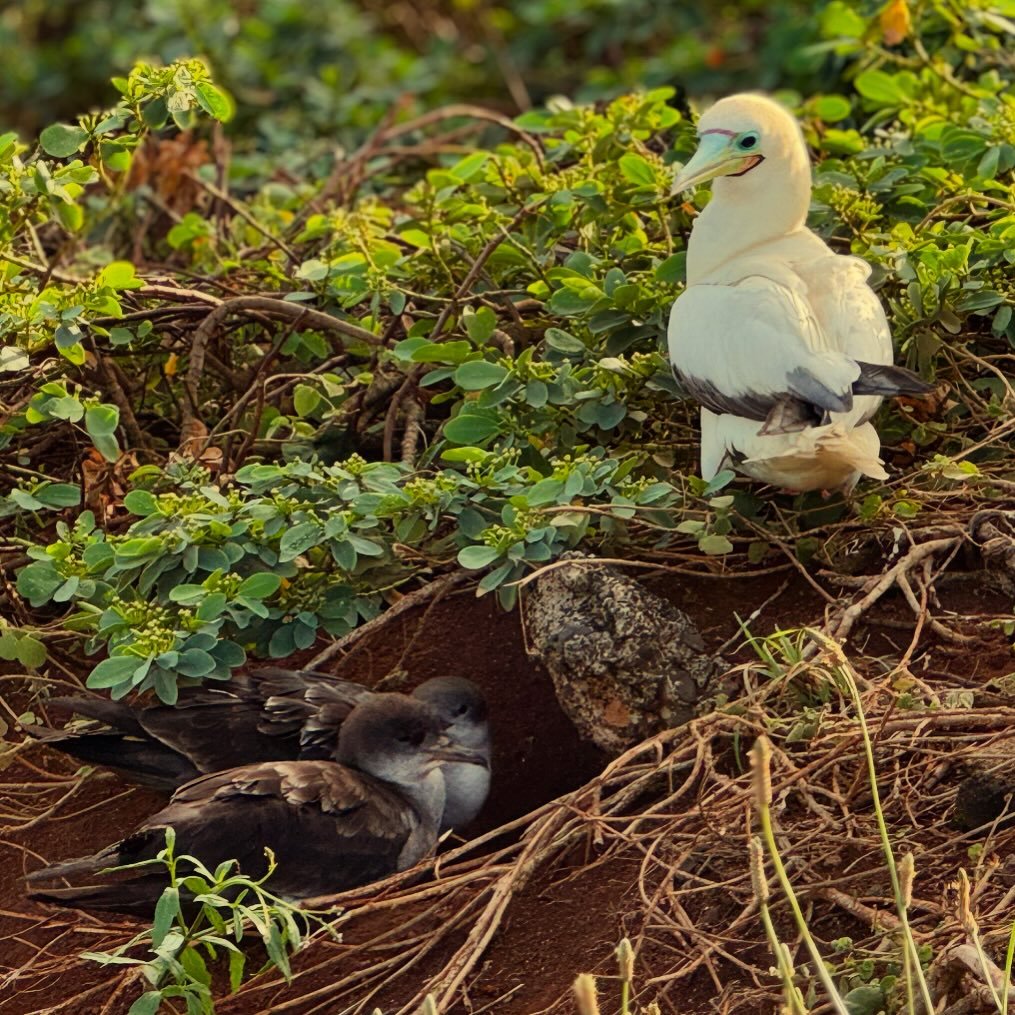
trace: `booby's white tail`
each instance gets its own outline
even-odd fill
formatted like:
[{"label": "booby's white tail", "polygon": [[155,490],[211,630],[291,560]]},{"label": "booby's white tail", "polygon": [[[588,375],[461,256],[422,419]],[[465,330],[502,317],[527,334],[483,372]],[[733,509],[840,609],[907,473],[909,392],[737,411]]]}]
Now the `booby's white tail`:
[{"label": "booby's white tail", "polygon": [[869,423],[853,428],[839,422],[793,434],[770,436],[756,436],[742,443],[741,449],[747,456],[739,467],[745,473],[759,480],[797,491],[821,489],[851,491],[861,475],[880,480],[888,479],[888,475],[879,456],[880,442],[877,433]]}]

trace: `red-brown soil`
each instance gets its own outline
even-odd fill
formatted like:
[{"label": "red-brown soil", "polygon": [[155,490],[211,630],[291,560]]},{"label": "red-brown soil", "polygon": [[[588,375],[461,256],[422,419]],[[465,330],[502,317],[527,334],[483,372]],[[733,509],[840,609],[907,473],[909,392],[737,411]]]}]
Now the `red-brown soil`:
[{"label": "red-brown soil", "polygon": [[[592,779],[609,759],[580,740],[557,705],[548,676],[526,653],[518,614],[500,611],[491,597],[477,599],[469,592],[449,596],[429,609],[408,612],[325,668],[371,685],[403,666],[410,686],[433,675],[457,671],[478,681],[489,697],[494,724],[494,776],[491,800],[470,834],[479,834],[518,817]],[[25,831],[7,828],[0,835],[0,1010],[11,1015],[51,1013],[122,1015],[140,989],[131,983],[111,997],[116,970],[73,959],[78,953],[120,943],[130,934],[80,913],[54,913],[25,900],[20,876],[44,862],[83,854],[110,843],[163,802],[157,794],[125,787],[116,777],[96,772],[69,799]],[[577,972],[615,973],[612,951],[621,936],[644,933],[639,969],[665,968],[665,956],[681,943],[643,925],[637,882],[638,857],[625,855],[597,866],[594,847],[586,847],[534,878],[515,899],[455,1011],[523,1015],[552,1010],[570,1012],[569,987]],[[710,646],[718,646],[737,632],[736,613],[743,619],[782,588],[787,573],[751,578],[654,577],[649,583],[692,615]],[[987,678],[1014,670],[1008,640],[990,630],[976,652],[921,647],[912,669],[944,679],[952,687],[980,687]],[[664,1013],[748,1012],[735,1002],[739,971],[719,962],[722,990],[704,968],[677,984],[648,983],[639,1000],[658,999]],[[297,1000],[345,972],[340,967],[308,975],[291,988],[246,991],[219,1006],[223,1015],[250,1015],[284,1010],[299,1015],[339,1011],[322,1000]],[[866,657],[898,657],[909,642],[914,618],[900,598],[893,595],[854,635]],[[820,622],[825,605],[810,585],[792,571],[789,581],[751,626],[756,633]],[[34,748],[0,774],[4,821],[13,826],[10,791],[30,783],[47,783],[73,775],[73,765],[48,749]],[[1007,613],[1011,604],[972,582],[949,587],[942,607],[967,618]],[[413,990],[441,966],[460,939],[435,951],[414,972]],[[743,946],[764,969],[768,962],[760,924],[757,939]],[[383,923],[374,918],[344,931],[348,943],[359,934],[378,933]],[[408,1000],[402,992],[370,999],[388,1013]],[[827,933],[830,938],[850,933],[855,922],[846,917]],[[28,705],[25,689],[4,695],[14,709]],[[604,1011],[614,1010],[612,987],[604,983]],[[720,927],[724,913],[702,913],[706,922]],[[63,792],[41,788],[49,804]],[[340,956],[347,944],[321,944]],[[131,934],[139,925],[123,922]]]}]

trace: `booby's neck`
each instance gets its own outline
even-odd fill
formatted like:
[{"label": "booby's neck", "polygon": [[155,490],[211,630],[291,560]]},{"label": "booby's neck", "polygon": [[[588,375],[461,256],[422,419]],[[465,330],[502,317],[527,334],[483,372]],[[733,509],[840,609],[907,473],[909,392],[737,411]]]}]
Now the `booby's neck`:
[{"label": "booby's neck", "polygon": [[810,203],[811,177],[809,160],[801,142],[780,158],[769,159],[743,176],[716,178],[711,200],[694,224],[688,246],[687,281],[689,285],[705,279],[725,263],[756,247],[800,230],[804,227]]}]

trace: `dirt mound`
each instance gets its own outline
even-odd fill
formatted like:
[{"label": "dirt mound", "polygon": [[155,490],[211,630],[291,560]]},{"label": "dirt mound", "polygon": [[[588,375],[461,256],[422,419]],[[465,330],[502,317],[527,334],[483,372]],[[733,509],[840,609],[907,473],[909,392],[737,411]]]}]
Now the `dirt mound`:
[{"label": "dirt mound", "polygon": [[[268,972],[218,1004],[223,1015],[359,1011],[410,1012],[432,991],[442,1012],[526,1013],[570,1010],[569,984],[581,970],[613,974],[612,949],[625,934],[636,945],[638,1002],[658,1001],[662,1012],[775,1011],[780,996],[750,880],[746,841],[755,827],[747,749],[761,731],[775,742],[772,780],[781,848],[823,954],[837,961],[832,942],[851,938],[839,975],[851,984],[863,973],[850,955],[878,955],[893,914],[855,713],[833,692],[828,658],[782,659],[778,675],[749,650],[741,651],[725,685],[737,700],[612,759],[581,740],[555,700],[551,680],[525,649],[519,617],[465,590],[401,615],[328,665],[336,673],[374,685],[458,672],[478,680],[489,697],[495,726],[492,798],[465,845],[452,843],[427,875],[396,876],[381,887],[346,894],[341,942],[315,941],[295,960],[296,980],[290,985]],[[907,650],[916,621],[905,597],[889,593],[876,613],[855,618],[851,645],[875,742],[881,799],[898,853],[914,852],[917,874],[911,918],[918,937],[939,952],[962,938],[949,885],[962,865],[970,869],[988,948],[1001,940],[1009,870],[990,859],[1011,850],[1015,833],[998,829],[973,863],[966,839],[948,823],[965,761],[1010,758],[1015,713],[988,683],[1014,667],[1005,635],[976,622],[976,651],[923,631],[905,674],[885,677]],[[159,805],[160,798],[96,773],[79,783],[70,765],[47,749],[32,749],[3,773],[6,810],[32,814],[30,827],[10,827],[3,835],[0,1011],[122,1014],[140,991],[133,974],[80,961],[77,954],[123,943],[138,927],[47,911],[25,901],[18,879],[23,870],[103,846]],[[764,604],[750,628],[757,634],[820,621],[827,605],[808,582],[791,570],[754,578],[655,576],[649,584],[690,614],[712,649],[736,635],[740,617]],[[1003,615],[1009,604],[974,582],[943,583],[939,613],[958,632],[973,632],[972,618]],[[785,903],[771,901],[781,940],[797,940]],[[871,959],[879,976],[892,972]]]}]

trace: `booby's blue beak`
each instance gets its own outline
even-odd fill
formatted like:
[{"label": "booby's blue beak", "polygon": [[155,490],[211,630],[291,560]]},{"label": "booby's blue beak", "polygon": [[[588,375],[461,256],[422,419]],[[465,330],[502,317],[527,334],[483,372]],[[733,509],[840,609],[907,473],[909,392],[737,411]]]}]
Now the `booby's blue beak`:
[{"label": "booby's blue beak", "polygon": [[671,190],[671,195],[675,195],[696,185],[721,176],[742,175],[764,160],[760,153],[744,150],[743,145],[744,136],[725,131],[715,130],[705,132],[694,155],[675,178]]}]

